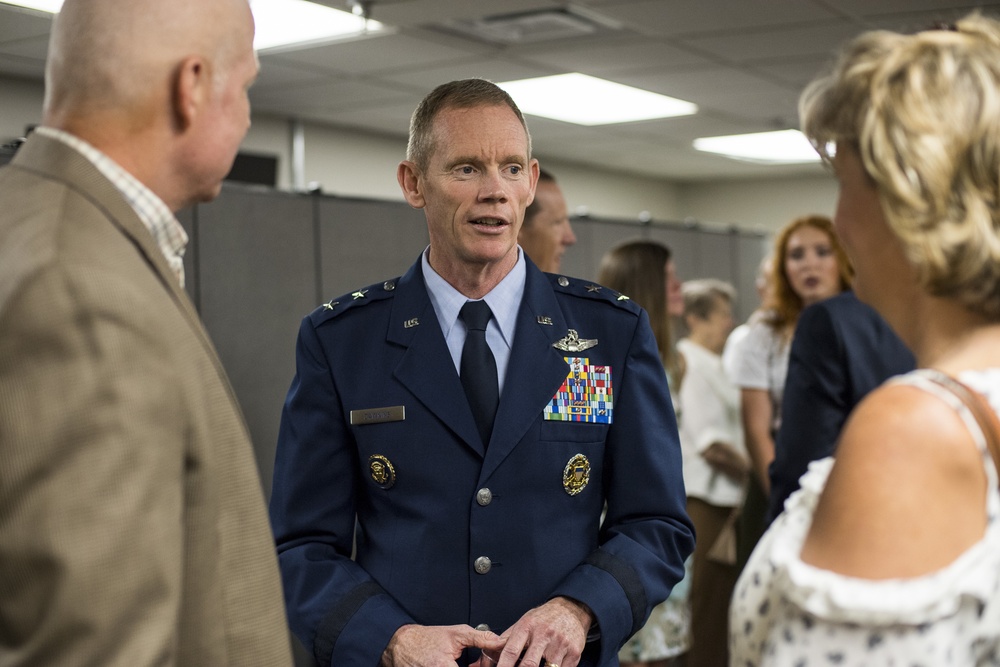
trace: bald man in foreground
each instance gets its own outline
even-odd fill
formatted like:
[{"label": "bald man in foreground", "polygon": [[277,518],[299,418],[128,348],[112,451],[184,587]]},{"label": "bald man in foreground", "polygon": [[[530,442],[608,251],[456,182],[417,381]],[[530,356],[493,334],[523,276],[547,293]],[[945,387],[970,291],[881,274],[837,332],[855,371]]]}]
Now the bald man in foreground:
[{"label": "bald man in foreground", "polygon": [[0,486],[0,665],[136,665],[284,666],[292,664],[276,559],[248,434],[221,364],[182,286],[185,235],[172,212],[216,195],[250,123],[247,91],[259,69],[252,49],[253,21],[247,0],[67,0],[54,25],[48,61],[43,122],[0,176]]}]

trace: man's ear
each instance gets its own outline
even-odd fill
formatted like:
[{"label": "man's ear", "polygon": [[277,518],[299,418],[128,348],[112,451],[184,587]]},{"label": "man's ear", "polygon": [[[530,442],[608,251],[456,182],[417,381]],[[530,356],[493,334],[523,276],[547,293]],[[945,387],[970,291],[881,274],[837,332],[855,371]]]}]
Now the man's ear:
[{"label": "man's ear", "polygon": [[419,168],[412,161],[404,160],[399,165],[397,169],[397,179],[402,190],[405,198],[411,207],[419,209],[424,207],[426,203],[422,189],[422,185]]},{"label": "man's ear", "polygon": [[177,69],[173,87],[173,107],[175,122],[179,131],[186,131],[194,122],[210,95],[211,81],[208,63],[200,56],[188,56],[182,60]]}]

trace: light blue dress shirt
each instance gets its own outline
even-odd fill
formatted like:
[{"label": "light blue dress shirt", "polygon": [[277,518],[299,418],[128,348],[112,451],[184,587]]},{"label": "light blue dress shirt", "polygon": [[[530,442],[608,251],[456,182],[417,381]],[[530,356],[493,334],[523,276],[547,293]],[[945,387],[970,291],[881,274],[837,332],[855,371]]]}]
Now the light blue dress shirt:
[{"label": "light blue dress shirt", "polygon": [[[518,245],[518,258],[514,267],[497,286],[484,297],[493,314],[487,327],[486,338],[496,361],[499,390],[501,397],[515,331],[517,315],[523,296],[526,278],[526,267],[523,253]],[[467,333],[466,327],[459,319],[460,309],[469,299],[453,287],[430,266],[428,259],[429,245],[422,255],[422,269],[426,287],[457,371],[460,367],[461,355]]]}]

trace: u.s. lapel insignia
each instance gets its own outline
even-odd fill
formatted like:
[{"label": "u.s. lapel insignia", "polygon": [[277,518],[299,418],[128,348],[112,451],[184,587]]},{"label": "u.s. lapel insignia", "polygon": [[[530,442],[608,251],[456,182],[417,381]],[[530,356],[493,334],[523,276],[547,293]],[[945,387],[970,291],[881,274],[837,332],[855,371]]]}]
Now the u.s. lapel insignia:
[{"label": "u.s. lapel insignia", "polygon": [[585,455],[578,453],[569,460],[564,469],[563,474],[563,487],[566,493],[571,496],[577,495],[584,490],[590,480],[590,472],[591,468],[589,460]]},{"label": "u.s. lapel insignia", "polygon": [[538,324],[546,325],[551,326],[553,325],[553,321],[551,317],[542,315],[538,315],[536,320]]},{"label": "u.s. lapel insignia", "polygon": [[553,343],[553,347],[562,351],[571,352],[581,352],[596,346],[598,343],[598,339],[581,339],[577,331],[569,328],[567,336]]},{"label": "u.s. lapel insignia", "polygon": [[419,322],[418,318],[412,318],[405,321],[403,325],[406,329],[412,328],[418,326]]},{"label": "u.s. lapel insignia", "polygon": [[353,299],[355,300],[363,298],[366,296],[368,289],[363,289],[353,292],[352,295]]},{"label": "u.s. lapel insignia", "polygon": [[384,490],[391,488],[394,484],[396,480],[396,474],[392,463],[383,455],[376,454],[369,457],[370,474],[372,479],[378,487]]}]

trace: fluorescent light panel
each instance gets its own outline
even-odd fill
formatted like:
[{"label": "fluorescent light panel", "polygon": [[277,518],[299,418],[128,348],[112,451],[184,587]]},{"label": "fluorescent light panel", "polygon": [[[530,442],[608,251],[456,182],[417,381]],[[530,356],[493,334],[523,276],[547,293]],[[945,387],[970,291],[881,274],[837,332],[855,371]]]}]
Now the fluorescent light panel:
[{"label": "fluorescent light panel", "polygon": [[364,35],[383,30],[384,24],[346,12],[303,0],[251,0],[251,8],[255,17],[256,29],[254,46],[258,51],[295,45],[299,47],[305,44],[320,43]]},{"label": "fluorescent light panel", "polygon": [[797,130],[782,130],[768,132],[701,138],[694,140],[694,148],[701,151],[713,153],[739,160],[770,164],[787,164],[817,162],[821,159],[806,137]]},{"label": "fluorescent light panel", "polygon": [[695,114],[698,107],[692,103],[624,85],[577,73],[566,74],[499,83],[498,85],[509,93],[523,113],[588,126],[628,122]]},{"label": "fluorescent light panel", "polygon": [[[255,49],[262,50],[316,43],[320,43],[359,36],[383,30],[386,26],[376,21],[368,20],[350,13],[303,0],[251,0],[251,8],[255,17],[256,30],[254,42]],[[0,0],[3,4],[9,4],[52,13],[58,12],[64,0]]]}]

